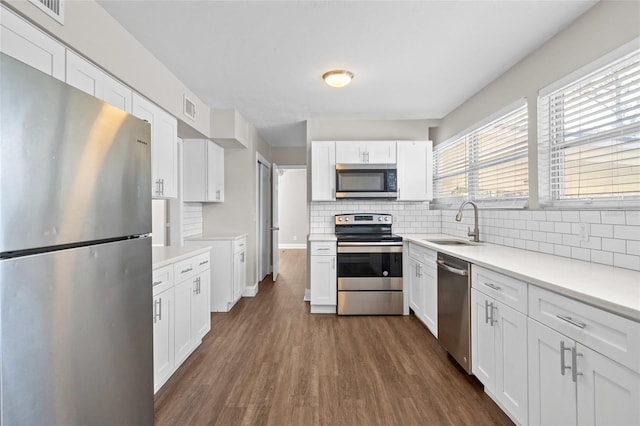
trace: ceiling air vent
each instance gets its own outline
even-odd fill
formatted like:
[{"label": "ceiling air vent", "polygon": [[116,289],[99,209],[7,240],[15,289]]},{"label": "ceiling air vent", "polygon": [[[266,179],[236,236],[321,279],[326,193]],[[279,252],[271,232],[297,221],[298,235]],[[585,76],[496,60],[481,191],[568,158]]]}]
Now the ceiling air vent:
[{"label": "ceiling air vent", "polygon": [[38,7],[61,24],[64,24],[64,0],[28,0],[32,3]]},{"label": "ceiling air vent", "polygon": [[196,117],[196,106],[193,101],[191,101],[185,94],[184,96],[184,104],[183,102],[184,108],[184,115],[191,119],[195,121]]}]

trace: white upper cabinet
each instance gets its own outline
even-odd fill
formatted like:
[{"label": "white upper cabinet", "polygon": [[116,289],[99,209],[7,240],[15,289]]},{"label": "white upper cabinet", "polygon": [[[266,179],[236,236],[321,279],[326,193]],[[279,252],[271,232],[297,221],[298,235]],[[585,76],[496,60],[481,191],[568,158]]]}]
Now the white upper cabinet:
[{"label": "white upper cabinet", "polygon": [[335,177],[336,154],[336,143],[333,141],[312,141],[312,151],[311,155],[312,167],[311,171],[312,175],[312,201],[335,201]]},{"label": "white upper cabinet", "polygon": [[67,50],[66,55],[67,59],[66,64],[66,83],[125,111],[131,113],[132,109],[132,91],[128,88],[114,79],[99,68],[82,58],[70,50]]},{"label": "white upper cabinet", "polygon": [[134,92],[132,113],[139,118],[148,121],[151,125],[152,180],[152,196],[158,198],[177,198],[177,119],[141,96]]},{"label": "white upper cabinet", "polygon": [[339,164],[396,164],[396,141],[336,141],[335,162]]},{"label": "white upper cabinet", "polygon": [[212,141],[204,139],[185,139],[183,145],[184,161],[184,180],[183,189],[185,202],[220,202],[224,201],[224,149]]},{"label": "white upper cabinet", "polygon": [[0,51],[18,60],[62,81],[65,81],[65,47],[60,43],[4,7],[0,6]]},{"label": "white upper cabinet", "polygon": [[398,196],[398,200],[407,201],[424,201],[431,200],[433,196],[432,169],[432,141],[397,141],[397,148]]}]

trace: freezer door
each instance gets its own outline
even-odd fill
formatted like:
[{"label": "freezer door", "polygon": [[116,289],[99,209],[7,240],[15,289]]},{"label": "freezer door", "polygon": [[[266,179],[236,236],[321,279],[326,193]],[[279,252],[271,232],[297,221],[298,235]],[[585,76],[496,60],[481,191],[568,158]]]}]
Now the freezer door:
[{"label": "freezer door", "polygon": [[93,424],[116,425],[153,425],[153,367],[151,251],[150,238],[136,239],[10,259],[0,260],[1,388],[1,425],[88,425]]},{"label": "freezer door", "polygon": [[0,173],[0,253],[4,252],[151,233],[151,201],[150,124],[0,53]]}]

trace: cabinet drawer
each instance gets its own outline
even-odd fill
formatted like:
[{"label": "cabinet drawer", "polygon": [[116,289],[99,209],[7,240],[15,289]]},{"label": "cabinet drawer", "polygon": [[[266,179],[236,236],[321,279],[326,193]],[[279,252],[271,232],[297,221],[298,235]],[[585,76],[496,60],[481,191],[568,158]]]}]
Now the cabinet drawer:
[{"label": "cabinet drawer", "polygon": [[529,293],[529,316],[534,319],[560,332],[582,344],[622,364],[635,371],[640,373],[640,323],[621,317],[617,315],[578,301],[538,287],[530,284]]},{"label": "cabinet drawer", "polygon": [[195,257],[195,258],[196,273],[198,274],[206,270],[210,269],[210,255],[209,253],[205,253]]},{"label": "cabinet drawer", "polygon": [[[174,263],[174,278],[176,283],[182,282],[184,280],[193,277],[206,268],[202,268],[208,265],[208,263],[201,265],[198,264],[203,261],[203,255],[199,255]],[[208,259],[208,256],[205,257]]]},{"label": "cabinet drawer", "polygon": [[242,251],[246,251],[246,238],[242,238],[233,241],[233,253],[237,253]]},{"label": "cabinet drawer", "polygon": [[168,265],[160,268],[154,269],[152,273],[153,291],[154,296],[165,290],[173,285],[173,265]]},{"label": "cabinet drawer", "polygon": [[429,249],[417,244],[409,243],[408,247],[409,257],[419,261],[425,264],[432,264],[436,268],[437,253],[436,251]]},{"label": "cabinet drawer", "polygon": [[490,270],[474,265],[472,267],[472,287],[513,308],[525,314],[527,313],[528,304],[527,301],[527,290],[528,284],[518,280]]},{"label": "cabinet drawer", "polygon": [[311,255],[336,255],[336,242],[328,241],[323,241],[321,242],[311,242],[310,246]]}]

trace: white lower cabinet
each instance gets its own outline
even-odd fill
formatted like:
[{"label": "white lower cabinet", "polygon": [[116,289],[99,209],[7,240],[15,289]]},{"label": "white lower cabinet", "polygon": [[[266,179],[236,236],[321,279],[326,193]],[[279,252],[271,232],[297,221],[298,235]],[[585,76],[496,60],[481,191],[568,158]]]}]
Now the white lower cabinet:
[{"label": "white lower cabinet", "polygon": [[335,313],[337,305],[337,274],[336,241],[311,241],[310,246],[310,313]]},{"label": "white lower cabinet", "polygon": [[[530,295],[530,315],[528,327],[529,398],[530,404],[529,419],[531,424],[594,425],[640,425],[640,372],[637,367],[638,358],[637,343],[640,324],[542,289],[533,288]],[[601,350],[607,351],[609,345],[613,354],[623,348],[624,355],[609,357],[587,346],[586,344],[602,346]],[[552,311],[554,315],[544,316]],[[542,319],[544,324],[533,317]]]},{"label": "white lower cabinet", "polygon": [[154,295],[153,304],[154,319],[153,317],[153,351],[154,373],[154,392],[156,392],[166,381],[174,371],[174,331],[172,314],[174,297],[174,290],[173,287]]},{"label": "white lower cabinet", "polygon": [[408,275],[404,278],[409,281],[409,306],[414,312],[415,316],[423,322],[434,336],[438,337],[438,307],[437,270],[436,263],[437,253],[420,245],[408,243]]},{"label": "white lower cabinet", "polygon": [[209,312],[229,312],[241,298],[246,288],[247,273],[246,250],[246,234],[236,236],[222,237],[200,237],[184,241],[186,246],[205,247],[211,247],[211,270],[208,282],[209,300]]},{"label": "white lower cabinet", "polygon": [[153,270],[153,347],[154,369],[154,392],[157,392],[175,371],[199,345],[202,339],[210,329],[209,295],[210,257],[209,253],[201,254]]},{"label": "white lower cabinet", "polygon": [[527,316],[472,288],[472,371],[484,385],[485,392],[491,396],[516,423],[527,425]]}]

